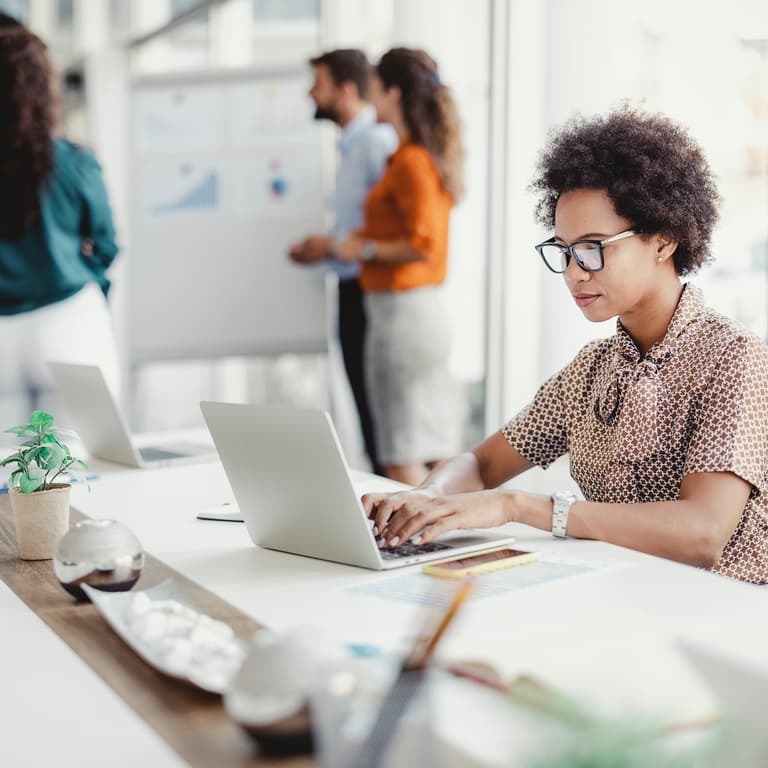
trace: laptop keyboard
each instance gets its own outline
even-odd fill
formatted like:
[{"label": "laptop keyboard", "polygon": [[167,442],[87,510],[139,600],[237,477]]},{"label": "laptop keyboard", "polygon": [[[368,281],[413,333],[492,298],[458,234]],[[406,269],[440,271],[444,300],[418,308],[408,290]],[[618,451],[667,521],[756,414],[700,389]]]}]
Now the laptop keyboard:
[{"label": "laptop keyboard", "polygon": [[146,461],[155,461],[178,458],[183,456],[186,454],[151,447],[139,448],[139,452],[142,458]]},{"label": "laptop keyboard", "polygon": [[387,560],[397,559],[402,557],[411,556],[436,552],[443,550],[449,550],[453,548],[451,545],[437,542],[432,542],[419,545],[408,543],[395,547],[382,549],[380,551],[382,559]]}]

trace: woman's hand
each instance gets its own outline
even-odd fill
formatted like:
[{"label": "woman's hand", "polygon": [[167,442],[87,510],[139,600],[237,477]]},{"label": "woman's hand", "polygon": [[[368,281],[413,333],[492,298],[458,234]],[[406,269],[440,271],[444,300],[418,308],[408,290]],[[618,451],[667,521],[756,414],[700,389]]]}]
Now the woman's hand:
[{"label": "woman's hand", "polygon": [[512,494],[494,489],[447,496],[439,496],[429,489],[425,488],[389,494],[374,493],[363,495],[362,500],[365,511],[374,521],[374,535],[380,539],[380,546],[393,547],[410,540],[416,544],[425,543],[448,531],[457,529],[494,527],[512,521],[511,511],[513,507]]},{"label": "woman's hand", "polygon": [[359,261],[362,257],[362,249],[364,240],[358,236],[352,235],[338,243],[336,250],[336,255],[339,260],[344,261]]}]

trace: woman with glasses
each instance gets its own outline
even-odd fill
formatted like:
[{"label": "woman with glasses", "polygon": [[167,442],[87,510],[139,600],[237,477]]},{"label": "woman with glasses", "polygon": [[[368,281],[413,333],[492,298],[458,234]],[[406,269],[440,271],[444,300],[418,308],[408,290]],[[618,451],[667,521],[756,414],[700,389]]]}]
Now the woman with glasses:
[{"label": "woman with glasses", "polygon": [[[535,248],[549,270],[563,275],[565,288],[587,319],[596,322],[618,317],[615,335],[586,345],[571,363],[546,382],[526,408],[478,447],[439,466],[414,491],[363,497],[383,547],[406,541],[426,542],[451,529],[523,523],[566,537],[596,539],[702,567],[751,582],[768,584],[768,349],[763,342],[705,305],[700,290],[680,279],[696,271],[710,256],[710,238],[717,216],[718,195],[709,166],[691,136],[669,119],[624,108],[603,117],[573,120],[556,134],[543,152],[533,189],[539,193],[537,216],[554,234]],[[535,465],[546,467],[565,453],[584,500],[565,490],[539,495],[497,487]]]}]

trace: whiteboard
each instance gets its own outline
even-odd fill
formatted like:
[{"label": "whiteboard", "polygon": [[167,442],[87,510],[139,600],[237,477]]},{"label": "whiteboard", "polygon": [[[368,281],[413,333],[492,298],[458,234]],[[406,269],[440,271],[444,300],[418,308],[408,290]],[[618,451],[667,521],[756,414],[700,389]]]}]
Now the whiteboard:
[{"label": "whiteboard", "polygon": [[326,176],[323,159],[327,136],[313,118],[314,106],[307,95],[307,73],[233,73],[214,76],[140,79],[132,83],[131,175],[133,179],[132,238],[128,257],[130,316],[129,336],[132,362],[327,350],[324,268],[302,268],[287,259],[288,246],[309,234],[325,230]]}]

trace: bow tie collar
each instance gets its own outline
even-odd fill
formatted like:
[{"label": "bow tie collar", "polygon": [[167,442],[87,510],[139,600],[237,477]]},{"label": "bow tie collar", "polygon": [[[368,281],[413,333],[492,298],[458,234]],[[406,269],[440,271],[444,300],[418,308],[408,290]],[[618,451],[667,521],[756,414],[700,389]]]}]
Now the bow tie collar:
[{"label": "bow tie collar", "polygon": [[599,390],[595,413],[603,423],[617,425],[613,451],[613,461],[621,463],[634,463],[647,458],[661,449],[660,405],[663,399],[664,382],[661,372],[668,360],[676,354],[685,342],[685,329],[698,313],[702,303],[701,293],[694,286],[686,285],[664,338],[650,349],[644,358],[626,329],[618,322],[611,365],[607,381]]}]

